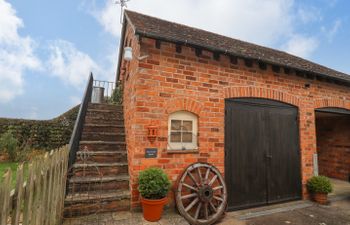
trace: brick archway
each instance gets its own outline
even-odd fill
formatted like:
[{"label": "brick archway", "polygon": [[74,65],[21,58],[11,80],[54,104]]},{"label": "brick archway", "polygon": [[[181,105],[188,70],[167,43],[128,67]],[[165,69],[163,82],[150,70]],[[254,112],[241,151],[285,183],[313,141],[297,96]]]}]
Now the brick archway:
[{"label": "brick archway", "polygon": [[321,108],[330,107],[342,108],[350,110],[350,102],[345,101],[340,99],[328,99],[324,98],[326,99],[318,99],[314,101],[314,108],[317,109]]},{"label": "brick archway", "polygon": [[296,106],[300,106],[300,99],[290,94],[276,90],[259,87],[245,86],[240,86],[238,87],[229,87],[224,90],[224,92],[225,98],[229,98],[248,97],[263,98],[275,100],[282,102],[283,102]]},{"label": "brick archway", "polygon": [[203,106],[202,105],[202,104],[197,101],[193,100],[189,98],[178,98],[174,99],[171,99],[173,100],[167,102],[165,106],[166,112],[169,114],[178,111],[183,110],[191,112],[199,116],[201,115]]}]

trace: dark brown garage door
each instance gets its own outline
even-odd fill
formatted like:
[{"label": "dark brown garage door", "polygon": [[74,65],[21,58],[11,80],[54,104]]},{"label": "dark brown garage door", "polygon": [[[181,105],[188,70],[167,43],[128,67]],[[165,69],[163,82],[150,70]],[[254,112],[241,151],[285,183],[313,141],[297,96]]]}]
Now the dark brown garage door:
[{"label": "dark brown garage door", "polygon": [[228,209],[231,210],[251,207],[273,203],[298,199],[301,199],[301,182],[300,159],[298,127],[298,111],[296,107],[279,102],[263,99],[242,98],[238,99],[227,99],[225,102],[225,177],[228,189]]}]

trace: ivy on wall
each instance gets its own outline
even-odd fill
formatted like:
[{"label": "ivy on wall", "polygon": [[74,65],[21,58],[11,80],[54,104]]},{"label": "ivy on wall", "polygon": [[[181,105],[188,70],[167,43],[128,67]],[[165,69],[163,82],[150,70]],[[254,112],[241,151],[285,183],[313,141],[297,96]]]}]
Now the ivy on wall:
[{"label": "ivy on wall", "polygon": [[57,148],[69,143],[70,138],[79,109],[79,105],[56,118],[49,120],[26,120],[22,119],[0,118],[0,136],[7,131],[11,130],[13,135],[18,139],[19,145],[29,145],[31,148],[39,150],[49,150]]}]

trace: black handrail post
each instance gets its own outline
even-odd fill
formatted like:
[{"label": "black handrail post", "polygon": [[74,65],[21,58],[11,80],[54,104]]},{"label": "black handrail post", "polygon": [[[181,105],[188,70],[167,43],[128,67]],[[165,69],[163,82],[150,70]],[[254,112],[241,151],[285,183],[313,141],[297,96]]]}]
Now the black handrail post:
[{"label": "black handrail post", "polygon": [[88,81],[82,101],[79,110],[75,123],[71,138],[69,144],[69,152],[68,169],[72,166],[75,161],[76,157],[76,153],[79,149],[79,142],[81,138],[84,123],[88,105],[91,101],[93,88],[93,81],[94,81],[92,72],[90,75]]}]

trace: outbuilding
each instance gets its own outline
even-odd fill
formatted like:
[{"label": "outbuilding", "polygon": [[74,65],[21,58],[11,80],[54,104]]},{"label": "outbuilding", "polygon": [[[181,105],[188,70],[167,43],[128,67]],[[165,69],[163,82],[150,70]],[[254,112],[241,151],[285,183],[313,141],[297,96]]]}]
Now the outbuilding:
[{"label": "outbuilding", "polygon": [[137,178],[140,171],[151,166],[162,167],[174,182],[186,166],[195,162],[207,162],[218,168],[225,178],[228,192],[228,209],[231,210],[307,198],[306,182],[312,176],[318,173],[339,179],[349,180],[350,166],[350,76],[290,54],[194,28],[130,11],[125,11],[117,72],[117,81],[123,88],[123,102],[132,207],[139,206],[139,194],[137,190]]}]

